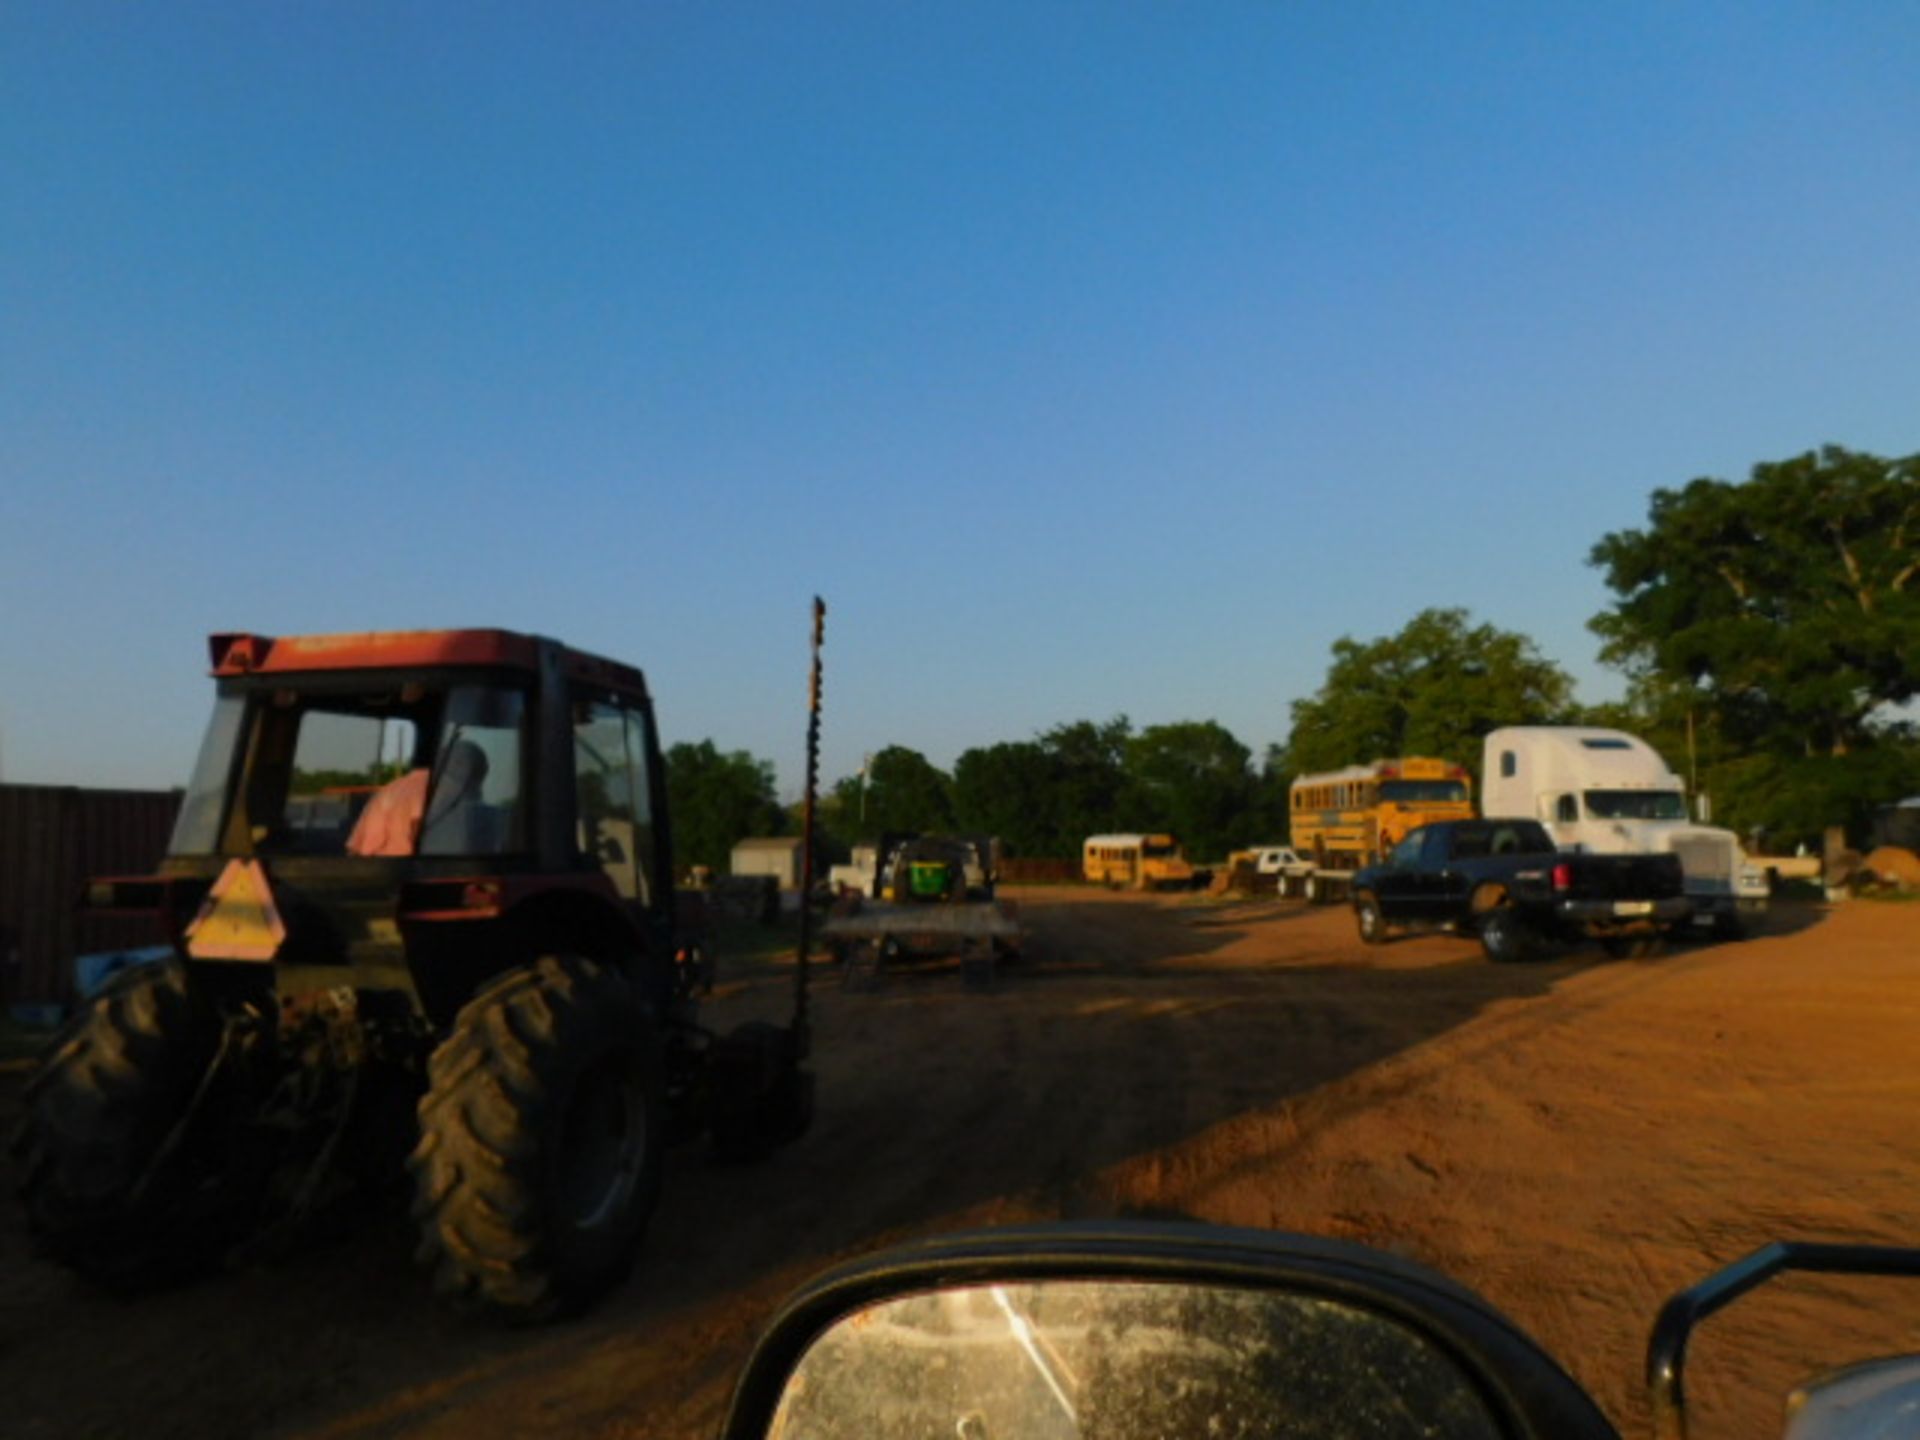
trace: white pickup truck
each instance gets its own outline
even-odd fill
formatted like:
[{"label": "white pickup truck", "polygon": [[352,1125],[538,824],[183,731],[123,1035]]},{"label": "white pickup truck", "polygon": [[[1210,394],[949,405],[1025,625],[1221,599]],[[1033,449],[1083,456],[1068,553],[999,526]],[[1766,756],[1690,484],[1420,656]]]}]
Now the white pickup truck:
[{"label": "white pickup truck", "polygon": [[1493,730],[1484,741],[1482,807],[1488,817],[1539,819],[1561,849],[1603,853],[1671,853],[1680,858],[1693,922],[1726,939],[1744,935],[1748,920],[1765,912],[1769,888],[1764,870],[1749,861],[1731,831],[1692,822],[1681,780],[1647,742],[1622,730],[1573,726],[1517,726]]},{"label": "white pickup truck", "polygon": [[1314,871],[1313,863],[1288,846],[1269,846],[1256,849],[1254,853],[1254,867],[1256,875],[1274,875],[1276,893],[1283,896],[1299,892],[1305,881]]}]

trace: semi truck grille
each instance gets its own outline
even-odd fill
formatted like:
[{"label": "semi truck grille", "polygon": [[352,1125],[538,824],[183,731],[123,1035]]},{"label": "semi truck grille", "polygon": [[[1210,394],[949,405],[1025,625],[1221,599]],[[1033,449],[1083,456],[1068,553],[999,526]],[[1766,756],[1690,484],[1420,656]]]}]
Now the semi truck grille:
[{"label": "semi truck grille", "polygon": [[1729,884],[1735,872],[1733,846],[1723,837],[1703,836],[1691,837],[1681,836],[1671,842],[1670,849],[1679,859],[1689,881],[1707,880]]}]

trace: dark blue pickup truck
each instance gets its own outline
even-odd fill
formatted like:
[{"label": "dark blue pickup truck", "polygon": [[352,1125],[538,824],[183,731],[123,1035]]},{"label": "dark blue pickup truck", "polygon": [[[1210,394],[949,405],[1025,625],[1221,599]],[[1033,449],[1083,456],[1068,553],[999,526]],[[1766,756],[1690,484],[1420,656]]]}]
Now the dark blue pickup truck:
[{"label": "dark blue pickup truck", "polygon": [[1489,959],[1513,962],[1531,957],[1542,941],[1596,939],[1614,956],[1651,955],[1669,929],[1686,921],[1690,914],[1680,861],[1672,854],[1606,855],[1558,851],[1543,825],[1526,819],[1484,819],[1430,824],[1408,834],[1385,861],[1355,873],[1350,888],[1361,939],[1370,944],[1383,940],[1391,926],[1446,927],[1478,935]]}]

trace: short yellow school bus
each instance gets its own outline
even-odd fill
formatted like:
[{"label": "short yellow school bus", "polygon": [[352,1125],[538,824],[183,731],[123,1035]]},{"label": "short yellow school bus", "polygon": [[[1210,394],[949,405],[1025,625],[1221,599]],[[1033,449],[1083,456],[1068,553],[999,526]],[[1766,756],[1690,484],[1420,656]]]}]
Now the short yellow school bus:
[{"label": "short yellow school bus", "polygon": [[1470,777],[1464,766],[1424,756],[1381,760],[1336,771],[1300,776],[1290,786],[1290,836],[1293,847],[1319,868],[1352,869],[1384,855],[1413,829],[1437,821],[1474,818]]},{"label": "short yellow school bus", "polygon": [[1174,837],[1166,834],[1112,834],[1089,836],[1083,847],[1083,872],[1087,882],[1143,889],[1192,885],[1194,871]]}]

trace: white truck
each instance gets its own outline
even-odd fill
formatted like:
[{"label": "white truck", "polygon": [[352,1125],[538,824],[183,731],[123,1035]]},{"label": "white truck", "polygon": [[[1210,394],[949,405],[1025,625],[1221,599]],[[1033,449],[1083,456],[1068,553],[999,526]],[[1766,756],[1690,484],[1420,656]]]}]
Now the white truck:
[{"label": "white truck", "polygon": [[1601,853],[1672,853],[1680,859],[1695,923],[1724,938],[1741,938],[1749,921],[1767,909],[1768,883],[1764,871],[1748,861],[1732,831],[1696,823],[1690,818],[1682,781],[1646,741],[1621,730],[1574,726],[1517,726],[1493,730],[1484,740],[1482,810],[1489,817],[1538,819],[1562,849]]},{"label": "white truck", "polygon": [[871,844],[862,844],[851,847],[850,863],[831,865],[828,877],[829,893],[836,897],[846,893],[855,893],[871,897],[876,894],[876,882],[879,866],[878,847]]}]

